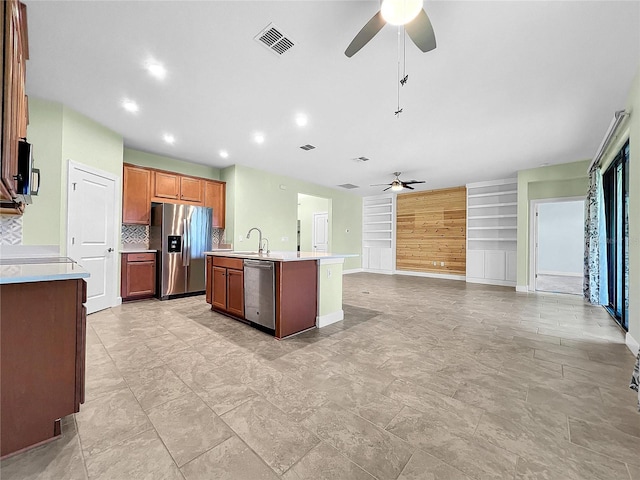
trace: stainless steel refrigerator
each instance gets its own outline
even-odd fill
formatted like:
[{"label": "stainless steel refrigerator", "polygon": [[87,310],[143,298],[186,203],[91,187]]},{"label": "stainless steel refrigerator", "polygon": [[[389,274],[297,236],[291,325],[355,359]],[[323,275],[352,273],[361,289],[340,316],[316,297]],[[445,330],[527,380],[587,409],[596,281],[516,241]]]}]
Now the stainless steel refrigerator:
[{"label": "stainless steel refrigerator", "polygon": [[164,300],[175,297],[201,294],[205,292],[206,274],[206,261],[204,252],[212,249],[212,209],[208,207],[162,203],[153,203],[151,211],[150,242],[150,249],[158,249],[157,285],[160,299]]}]

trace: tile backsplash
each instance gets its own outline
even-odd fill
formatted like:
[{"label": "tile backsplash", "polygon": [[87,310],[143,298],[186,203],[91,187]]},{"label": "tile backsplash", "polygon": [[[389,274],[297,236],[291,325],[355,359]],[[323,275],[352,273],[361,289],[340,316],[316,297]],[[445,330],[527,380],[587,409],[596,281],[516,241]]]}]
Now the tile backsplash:
[{"label": "tile backsplash", "polygon": [[122,244],[144,244],[148,245],[149,239],[149,225],[124,225],[123,223],[121,231],[121,240]]},{"label": "tile backsplash", "polygon": [[15,215],[0,215],[0,245],[21,245],[23,236],[23,217]]},{"label": "tile backsplash", "polygon": [[[121,231],[121,240],[123,245],[130,244],[141,244],[148,245],[149,241],[149,226],[145,225],[124,225],[123,223]],[[217,244],[224,243],[225,231],[224,229],[213,229],[212,234],[212,243]]]}]

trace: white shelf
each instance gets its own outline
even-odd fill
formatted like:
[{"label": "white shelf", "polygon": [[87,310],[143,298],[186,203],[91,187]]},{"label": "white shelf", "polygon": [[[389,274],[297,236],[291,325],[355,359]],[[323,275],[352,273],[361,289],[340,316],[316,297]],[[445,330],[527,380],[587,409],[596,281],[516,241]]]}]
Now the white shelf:
[{"label": "white shelf", "polygon": [[[467,236],[466,269],[467,281],[501,285],[515,285],[517,256],[516,250],[517,238],[517,179],[513,178],[471,184],[467,184]],[[474,239],[473,234],[481,236]]]},{"label": "white shelf", "polygon": [[517,194],[517,190],[510,190],[508,191],[494,192],[475,194],[468,194],[467,198],[476,198],[494,196],[513,194]]},{"label": "white shelf", "polygon": [[468,230],[516,230],[518,226],[484,226],[482,227],[468,227]]},{"label": "white shelf", "polygon": [[486,215],[467,217],[470,219],[488,219],[509,218],[517,218],[517,214],[499,214],[495,215]]},{"label": "white shelf", "polygon": [[364,270],[390,273],[394,270],[395,228],[395,195],[389,194],[385,194],[374,197],[368,197],[363,199],[362,265]]},{"label": "white shelf", "polygon": [[517,202],[509,202],[507,203],[498,203],[479,205],[468,205],[467,209],[487,208],[492,207],[496,207],[513,206],[517,205]]}]

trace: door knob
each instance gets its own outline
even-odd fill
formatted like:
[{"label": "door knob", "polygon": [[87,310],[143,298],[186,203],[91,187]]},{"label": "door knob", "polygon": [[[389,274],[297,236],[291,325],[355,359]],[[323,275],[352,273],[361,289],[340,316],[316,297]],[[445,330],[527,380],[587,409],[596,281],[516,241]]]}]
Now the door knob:
[{"label": "door knob", "polygon": [[112,252],[115,250],[112,248],[108,248],[108,252]]}]

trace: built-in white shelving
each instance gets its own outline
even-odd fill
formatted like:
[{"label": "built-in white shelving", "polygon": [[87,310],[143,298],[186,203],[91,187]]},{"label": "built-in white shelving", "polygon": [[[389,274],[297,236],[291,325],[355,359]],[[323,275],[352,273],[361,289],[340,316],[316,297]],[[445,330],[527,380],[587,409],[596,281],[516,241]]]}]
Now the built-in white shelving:
[{"label": "built-in white shelving", "polygon": [[381,273],[393,273],[394,267],[395,235],[395,195],[387,194],[363,198],[363,245],[362,266],[364,270]]},{"label": "built-in white shelving", "polygon": [[479,183],[467,184],[467,254],[466,277],[468,282],[515,286],[516,280],[517,215],[517,179],[513,178]]}]

